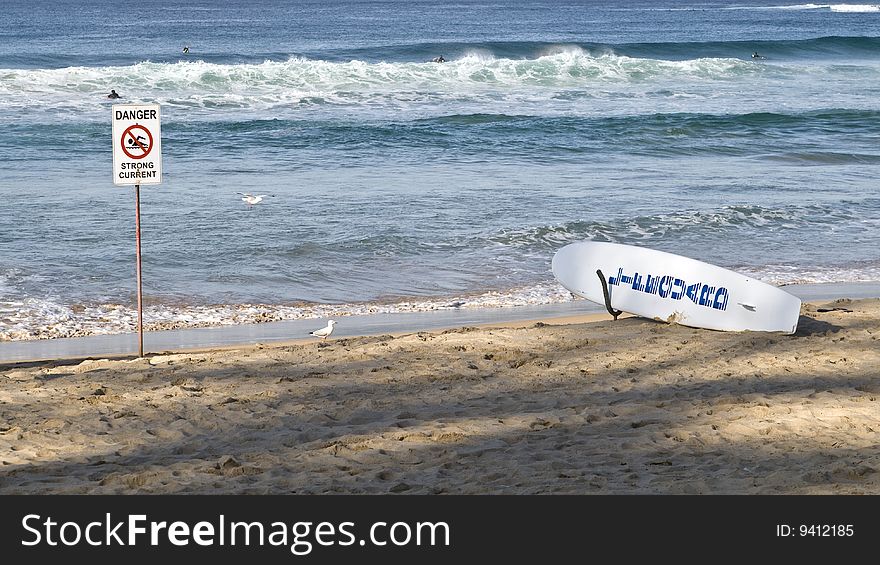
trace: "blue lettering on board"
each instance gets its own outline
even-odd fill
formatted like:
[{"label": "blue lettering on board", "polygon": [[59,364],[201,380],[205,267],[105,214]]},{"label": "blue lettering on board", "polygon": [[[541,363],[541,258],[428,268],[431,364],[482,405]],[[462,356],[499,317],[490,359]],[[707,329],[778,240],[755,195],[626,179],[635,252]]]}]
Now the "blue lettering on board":
[{"label": "blue lettering on board", "polygon": [[686,296],[691,299],[694,303],[698,303],[698,295],[700,290],[701,284],[697,282],[697,284],[690,285],[686,287]]},{"label": "blue lettering on board", "polygon": [[609,277],[609,286],[629,286],[632,290],[674,300],[680,300],[686,297],[698,305],[718,310],[726,311],[729,299],[729,290],[723,287],[716,287],[701,283],[687,284],[685,280],[671,275],[656,275],[646,274],[642,275],[636,272],[631,276],[624,273],[623,268],[619,268],[616,276]]},{"label": "blue lettering on board", "polygon": [[[672,299],[679,300],[682,296],[685,289],[685,285],[683,280],[677,278],[672,282],[673,289],[670,296]],[[681,290],[676,290],[677,287]]]},{"label": "blue lettering on board", "polygon": [[671,285],[673,278],[667,275],[661,278],[659,283],[658,294],[661,298],[666,298],[669,294],[671,290]]},{"label": "blue lettering on board", "polygon": [[608,284],[612,286],[616,286],[620,284],[620,280],[622,276],[623,270],[622,268],[619,268],[618,273],[616,276],[609,277]]},{"label": "blue lettering on board", "polygon": [[642,278],[637,272],[634,276],[634,280],[632,285],[632,289],[634,290],[643,291],[644,287],[642,283]]},{"label": "blue lettering on board", "polygon": [[721,287],[717,290],[712,306],[715,309],[722,310],[726,310],[729,294],[728,289]]},{"label": "blue lettering on board", "polygon": [[653,277],[650,275],[646,275],[646,281],[645,285],[644,292],[651,294],[656,294],[658,285],[659,277]]},{"label": "blue lettering on board", "polygon": [[711,305],[710,295],[714,295],[715,288],[704,285],[701,290],[699,299],[698,304],[702,306],[706,306],[708,301]]}]

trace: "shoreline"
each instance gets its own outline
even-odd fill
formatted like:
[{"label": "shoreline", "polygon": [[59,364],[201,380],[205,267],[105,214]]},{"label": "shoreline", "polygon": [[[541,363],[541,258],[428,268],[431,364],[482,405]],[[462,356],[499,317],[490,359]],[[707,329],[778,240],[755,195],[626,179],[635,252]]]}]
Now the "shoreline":
[{"label": "shoreline", "polygon": [[831,301],[826,308],[805,304],[797,334],[709,331],[634,317],[581,322],[572,317],[559,324],[519,323],[278,344],[252,345],[133,358],[0,365],[0,493],[38,494],[286,494],[550,494],[872,494],[880,492],[880,452],[876,448],[880,319],[880,299]]},{"label": "shoreline", "polygon": [[[571,302],[526,306],[487,308],[466,308],[420,312],[382,313],[337,317],[338,324],[332,339],[358,337],[385,334],[391,335],[496,324],[531,323],[593,315],[600,319],[607,315],[604,306],[579,299]],[[325,317],[250,324],[144,332],[144,354],[190,351],[261,344],[299,343],[314,340],[307,333],[324,325]],[[138,334],[124,333],[81,337],[0,342],[0,364],[79,359],[94,357],[120,357],[136,355]],[[880,282],[860,283],[817,283],[779,287],[807,302],[826,301],[840,298],[855,299],[880,297]]]}]

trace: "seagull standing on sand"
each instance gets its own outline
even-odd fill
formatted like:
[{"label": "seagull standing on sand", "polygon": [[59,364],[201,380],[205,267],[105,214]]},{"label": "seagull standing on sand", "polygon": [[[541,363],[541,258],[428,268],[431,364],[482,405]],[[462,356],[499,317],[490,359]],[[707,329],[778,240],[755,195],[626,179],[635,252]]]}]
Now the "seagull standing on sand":
[{"label": "seagull standing on sand", "polygon": [[242,193],[238,192],[237,194],[242,195],[241,200],[248,204],[249,208],[256,204],[262,201],[264,197],[268,197],[271,195],[253,195],[249,193]]},{"label": "seagull standing on sand", "polygon": [[329,320],[327,326],[323,328],[310,332],[310,335],[323,338],[322,340],[326,339],[333,331],[336,321],[334,320]]}]

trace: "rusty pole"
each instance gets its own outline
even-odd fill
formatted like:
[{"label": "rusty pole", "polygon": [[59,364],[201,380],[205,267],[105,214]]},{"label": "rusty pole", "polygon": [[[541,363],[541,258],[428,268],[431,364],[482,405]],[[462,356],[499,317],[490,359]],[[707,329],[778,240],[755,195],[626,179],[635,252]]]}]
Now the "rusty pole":
[{"label": "rusty pole", "polygon": [[136,215],[136,257],[137,265],[136,269],[137,279],[137,298],[138,320],[138,356],[142,358],[144,354],[142,299],[142,271],[141,248],[140,211],[139,184],[135,184]]}]

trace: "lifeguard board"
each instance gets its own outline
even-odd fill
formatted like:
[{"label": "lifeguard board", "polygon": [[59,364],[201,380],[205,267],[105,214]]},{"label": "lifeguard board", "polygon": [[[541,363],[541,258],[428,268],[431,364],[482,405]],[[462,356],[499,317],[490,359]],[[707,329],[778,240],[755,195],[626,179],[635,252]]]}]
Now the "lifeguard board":
[{"label": "lifeguard board", "polygon": [[795,333],[800,313],[800,299],[774,286],[730,270],[682,256],[641,247],[603,242],[577,242],[560,248],[552,259],[552,270],[557,280],[572,293],[600,304],[605,304],[602,283],[596,271],[600,269],[606,279],[612,308],[645,317],[688,326],[717,330],[782,332],[788,334]]}]

